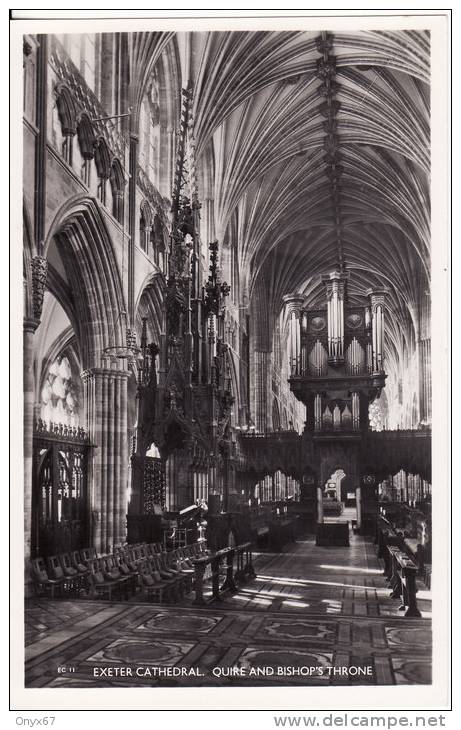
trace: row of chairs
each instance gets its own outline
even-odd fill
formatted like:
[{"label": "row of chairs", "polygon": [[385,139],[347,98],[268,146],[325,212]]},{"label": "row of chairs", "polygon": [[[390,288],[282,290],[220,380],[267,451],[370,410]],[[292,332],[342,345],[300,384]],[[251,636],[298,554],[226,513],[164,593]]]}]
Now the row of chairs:
[{"label": "row of chairs", "polygon": [[127,555],[127,551],[134,561],[139,561],[152,556],[169,556],[168,559],[178,561],[184,564],[184,568],[192,567],[191,561],[202,557],[207,554],[206,542],[202,541],[191,544],[187,546],[179,547],[173,550],[165,550],[163,543],[140,543],[121,546],[114,549],[114,554],[120,554]]},{"label": "row of chairs", "polygon": [[75,551],[52,556],[45,559],[41,557],[31,560],[32,576],[34,580],[36,594],[44,594],[53,597],[67,595],[74,597],[87,593],[89,572],[88,561],[96,557],[96,551],[92,548],[86,548],[80,551]]},{"label": "row of chairs", "polygon": [[32,573],[37,593],[48,595],[52,598],[67,595],[71,597],[85,596],[114,598],[119,600],[127,599],[139,590],[146,599],[158,600],[160,602],[177,600],[192,589],[194,570],[194,560],[206,554],[205,543],[201,542],[166,552],[161,543],[127,545],[115,548],[112,554],[98,557],[95,548],[85,548],[81,550],[49,557],[46,561],[42,558],[32,559]]},{"label": "row of chairs", "polygon": [[194,560],[206,554],[206,549],[204,541],[172,550],[166,551],[160,543],[131,545],[116,549],[117,560],[121,560],[132,571],[136,571],[139,577],[139,584],[142,592],[146,599],[153,599],[160,603],[179,600],[193,589],[193,580],[195,573]]}]

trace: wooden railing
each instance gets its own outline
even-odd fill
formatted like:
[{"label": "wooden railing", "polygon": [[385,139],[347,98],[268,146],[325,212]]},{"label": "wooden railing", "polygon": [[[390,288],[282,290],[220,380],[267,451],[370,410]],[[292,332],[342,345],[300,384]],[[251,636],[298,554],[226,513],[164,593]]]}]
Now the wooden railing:
[{"label": "wooden railing", "polygon": [[[195,597],[194,604],[199,605],[204,605],[213,601],[221,601],[224,593],[228,591],[236,593],[239,585],[255,577],[252,561],[252,554],[251,543],[248,542],[238,546],[224,548],[210,555],[194,560],[195,577],[194,582]],[[211,572],[211,597],[207,598],[205,594],[205,578],[207,567]],[[225,577],[223,583],[220,582],[224,573]]]}]

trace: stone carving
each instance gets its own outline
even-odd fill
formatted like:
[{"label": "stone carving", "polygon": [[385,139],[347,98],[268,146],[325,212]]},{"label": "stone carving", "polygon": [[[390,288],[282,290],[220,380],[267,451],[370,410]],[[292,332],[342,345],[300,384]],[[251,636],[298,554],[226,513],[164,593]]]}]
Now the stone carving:
[{"label": "stone carving", "polygon": [[207,281],[205,284],[205,311],[209,314],[219,315],[221,300],[229,294],[230,288],[226,281],[221,284],[218,266],[218,242],[215,241],[209,244],[210,256],[210,264],[209,269],[210,273]]},{"label": "stone carving", "polygon": [[32,260],[32,279],[33,301],[33,308],[34,318],[38,321],[40,321],[42,312],[45,289],[46,285],[48,264],[46,258],[39,256],[35,256]]}]

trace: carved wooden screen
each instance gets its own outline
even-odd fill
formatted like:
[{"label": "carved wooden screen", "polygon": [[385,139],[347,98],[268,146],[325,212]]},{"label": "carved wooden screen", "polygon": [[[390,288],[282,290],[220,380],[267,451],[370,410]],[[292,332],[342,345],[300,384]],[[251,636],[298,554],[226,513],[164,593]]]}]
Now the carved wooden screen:
[{"label": "carved wooden screen", "polygon": [[39,421],[34,436],[34,462],[32,508],[32,541],[31,550],[32,556],[47,556],[82,548],[88,546],[89,536],[89,515],[87,493],[87,469],[89,445],[83,430],[54,424],[48,428],[43,421]]},{"label": "carved wooden screen", "polygon": [[144,473],[143,496],[144,505],[143,506],[143,514],[156,514],[155,506],[163,510],[165,507],[165,484],[166,480],[165,471],[165,463],[161,458],[146,457]]}]

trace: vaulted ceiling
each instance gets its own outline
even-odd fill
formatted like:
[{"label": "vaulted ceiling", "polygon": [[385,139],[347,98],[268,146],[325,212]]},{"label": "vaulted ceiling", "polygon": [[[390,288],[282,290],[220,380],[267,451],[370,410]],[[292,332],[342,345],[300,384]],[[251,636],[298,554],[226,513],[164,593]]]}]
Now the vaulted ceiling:
[{"label": "vaulted ceiling", "polygon": [[328,57],[336,67],[333,79],[334,127],[342,171],[334,196],[326,162],[325,101],[324,82],[317,68],[322,56],[318,32],[193,33],[189,38],[191,59],[190,75],[194,81],[194,119],[198,158],[212,144],[215,163],[215,211],[217,234],[221,239],[232,218],[236,219],[240,269],[249,273],[248,290],[250,295],[261,279],[262,287],[270,290],[270,300],[275,316],[280,309],[283,295],[298,290],[314,301],[321,291],[319,275],[331,269],[337,259],[338,227],[346,266],[351,272],[350,295],[360,295],[367,287],[382,284],[390,288],[390,308],[417,327],[420,298],[428,288],[430,240],[429,183],[430,161],[429,82],[430,38],[428,32],[366,32],[322,34],[329,39]]},{"label": "vaulted ceiling", "polygon": [[390,289],[388,349],[401,350],[402,342],[418,333],[421,310],[427,311],[427,303],[421,304],[429,289],[430,255],[430,217],[429,194],[430,156],[430,33],[425,31],[281,32],[208,32],[169,34],[134,34],[131,40],[133,65],[141,84],[153,59],[166,47],[174,48],[181,86],[192,80],[194,92],[194,130],[198,165],[206,166],[213,159],[213,192],[216,237],[237,246],[243,291],[251,298],[266,296],[269,322],[280,314],[284,295],[300,291],[314,304],[321,294],[320,275],[329,272],[338,259],[338,247],[351,274],[349,292],[353,298],[360,297],[369,286],[385,285]]}]

